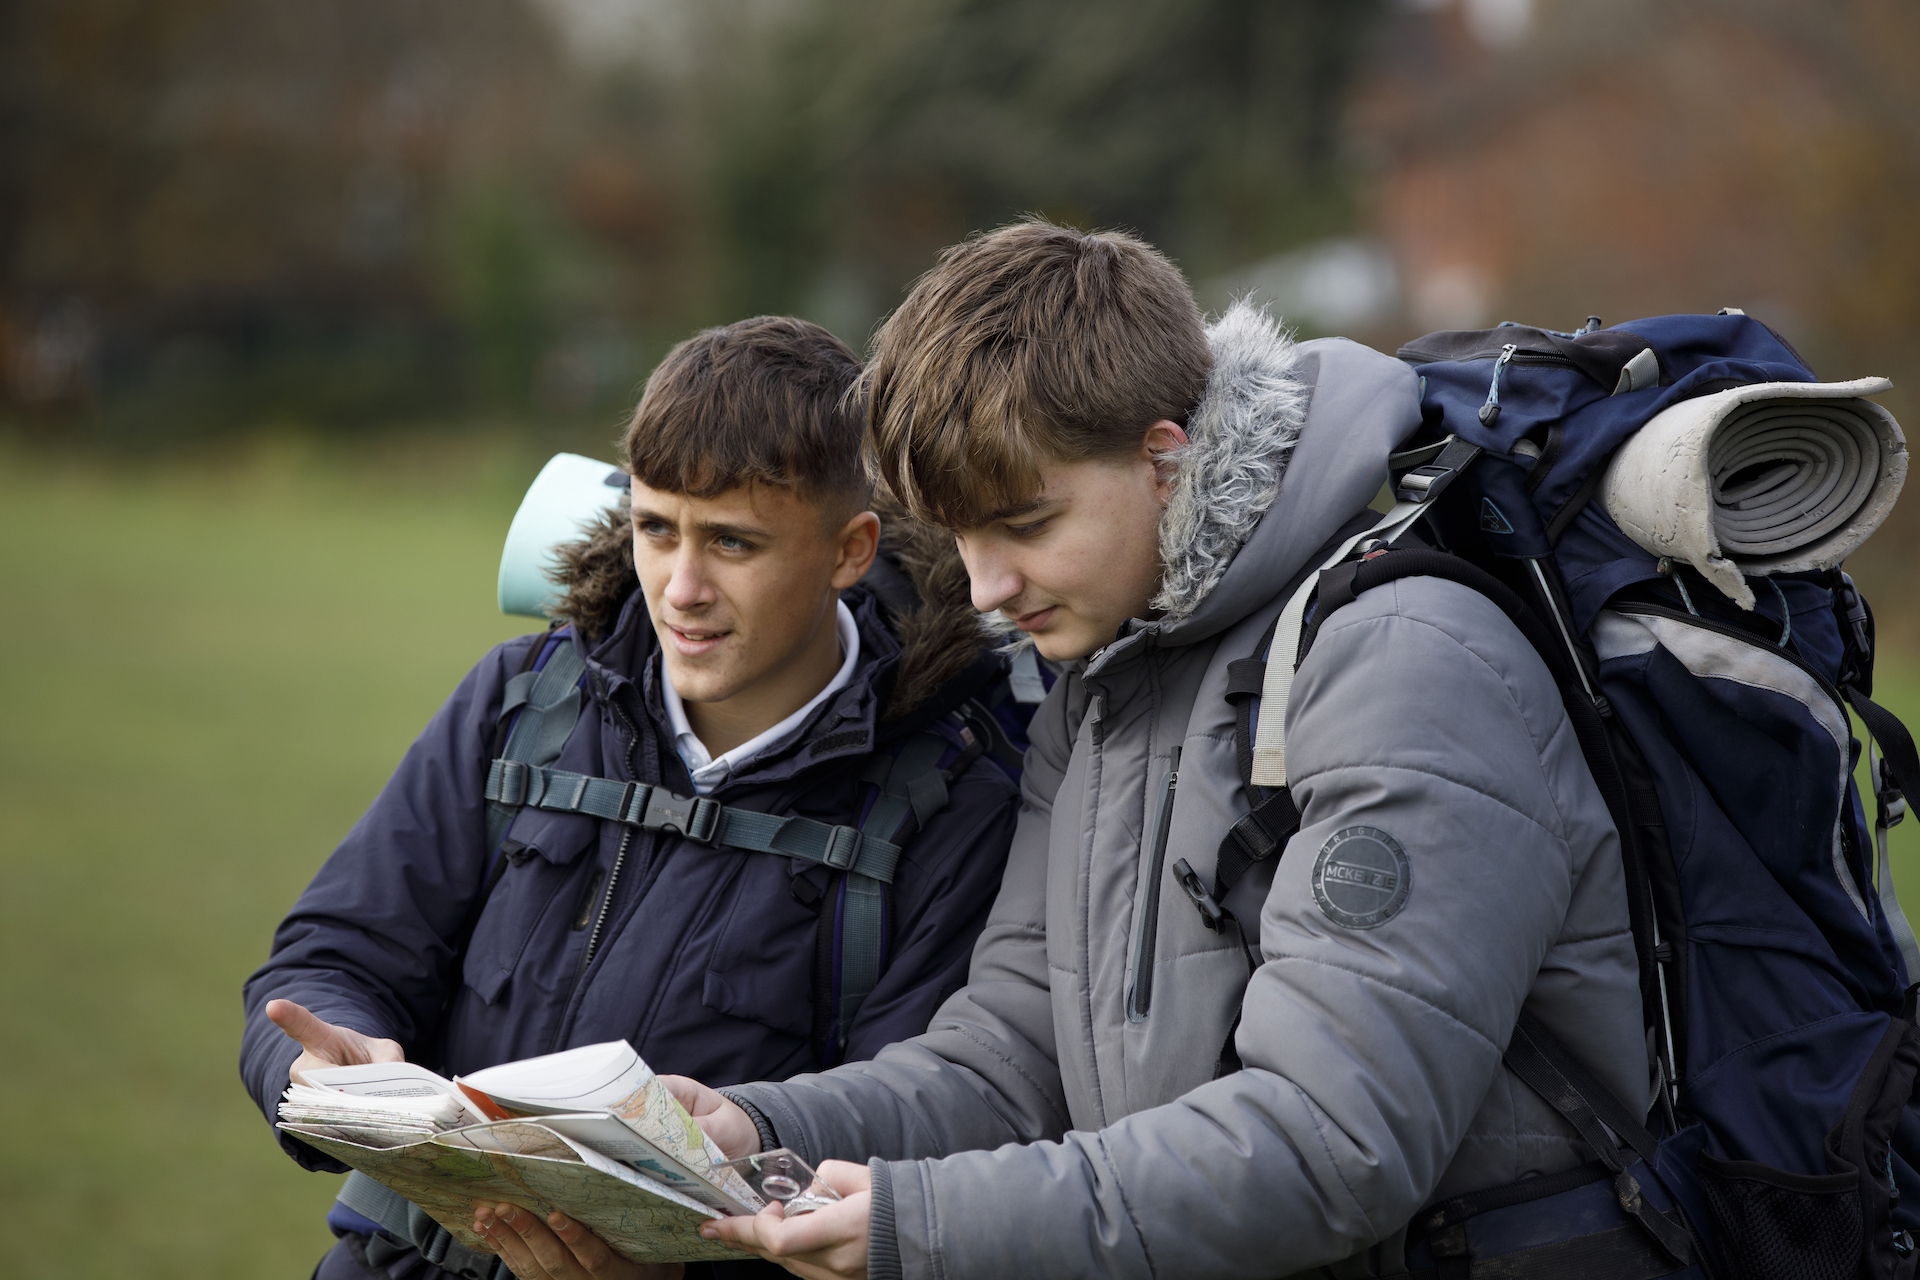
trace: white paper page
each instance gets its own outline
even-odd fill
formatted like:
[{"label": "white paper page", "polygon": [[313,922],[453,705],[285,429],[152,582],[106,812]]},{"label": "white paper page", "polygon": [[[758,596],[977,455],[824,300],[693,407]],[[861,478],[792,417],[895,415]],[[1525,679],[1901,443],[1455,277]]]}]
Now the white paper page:
[{"label": "white paper page", "polygon": [[474,1121],[486,1120],[452,1082],[416,1064],[399,1062],[364,1064],[313,1069],[303,1073],[308,1087],[368,1100],[371,1105],[384,1106],[387,1100],[402,1102],[407,1099],[452,1099],[458,1106],[462,1116]]},{"label": "white paper page", "polygon": [[595,1111],[611,1108],[645,1086],[654,1075],[626,1041],[613,1041],[495,1066],[461,1077],[461,1082],[491,1097],[505,1109],[533,1115]]}]

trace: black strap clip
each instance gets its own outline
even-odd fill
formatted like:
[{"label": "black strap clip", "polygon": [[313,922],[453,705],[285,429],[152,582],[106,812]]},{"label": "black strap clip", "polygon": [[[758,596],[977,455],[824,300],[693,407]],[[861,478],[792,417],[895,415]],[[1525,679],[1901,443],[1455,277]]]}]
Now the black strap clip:
[{"label": "black strap clip", "polygon": [[1395,497],[1400,502],[1425,503],[1437,498],[1457,474],[1476,459],[1482,451],[1480,447],[1450,435],[1441,445],[1436,456],[1429,462],[1414,467],[1400,476],[1394,486]]},{"label": "black strap clip", "polygon": [[698,843],[711,843],[722,807],[708,797],[679,797],[658,786],[652,788],[647,798],[645,811],[640,825],[646,830],[674,832]]},{"label": "black strap clip", "polygon": [[1203,882],[1185,858],[1181,858],[1173,864],[1174,873],[1180,886],[1199,911],[1207,930],[1218,932],[1223,929],[1227,913],[1206,888]]},{"label": "black strap clip", "polygon": [[1900,824],[1907,814],[1908,805],[1903,792],[1896,781],[1890,760],[1884,754],[1878,760],[1879,770],[1875,790],[1879,809],[1876,825],[1888,829]]}]

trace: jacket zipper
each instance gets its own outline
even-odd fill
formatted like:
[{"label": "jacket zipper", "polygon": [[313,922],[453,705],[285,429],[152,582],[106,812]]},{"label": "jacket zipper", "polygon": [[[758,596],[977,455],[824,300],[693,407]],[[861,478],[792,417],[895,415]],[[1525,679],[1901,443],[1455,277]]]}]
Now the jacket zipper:
[{"label": "jacket zipper", "polygon": [[[1507,344],[1459,356],[1446,356],[1409,350],[1400,358],[1413,365],[1428,363],[1449,362],[1461,363],[1501,357]],[[1578,368],[1572,360],[1564,356],[1553,353],[1522,350],[1515,345],[1514,353],[1507,358],[1507,362],[1515,365]]]},{"label": "jacket zipper", "polygon": [[[596,953],[632,841],[634,829],[628,826],[624,831],[614,859],[611,865],[565,1008],[571,1010],[587,970]],[[617,697],[609,695],[607,702],[619,723],[629,733],[625,757],[629,778],[635,777],[634,752],[638,744],[638,730],[620,705]],[[556,1032],[554,1048],[557,1052],[573,1020],[570,1011]]]},{"label": "jacket zipper", "polygon": [[1136,915],[1133,955],[1126,985],[1127,1021],[1134,1023],[1144,1022],[1148,1016],[1152,993],[1154,957],[1157,946],[1157,919],[1165,857],[1178,778],[1180,748],[1175,746],[1169,762],[1169,770],[1162,784],[1158,810],[1146,861],[1141,903]]}]

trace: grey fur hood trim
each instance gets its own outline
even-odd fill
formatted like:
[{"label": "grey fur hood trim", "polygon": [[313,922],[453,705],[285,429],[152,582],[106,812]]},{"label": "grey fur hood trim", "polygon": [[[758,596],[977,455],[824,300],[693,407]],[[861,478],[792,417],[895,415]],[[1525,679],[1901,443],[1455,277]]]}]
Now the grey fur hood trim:
[{"label": "grey fur hood trim", "polygon": [[1266,310],[1239,300],[1206,330],[1214,359],[1203,396],[1188,420],[1188,444],[1175,455],[1179,470],[1172,496],[1160,524],[1159,537],[1164,570],[1161,588],[1151,603],[1168,626],[1187,618],[1222,579],[1234,557],[1276,498],[1285,466],[1306,419],[1311,390],[1301,373],[1297,343]]}]

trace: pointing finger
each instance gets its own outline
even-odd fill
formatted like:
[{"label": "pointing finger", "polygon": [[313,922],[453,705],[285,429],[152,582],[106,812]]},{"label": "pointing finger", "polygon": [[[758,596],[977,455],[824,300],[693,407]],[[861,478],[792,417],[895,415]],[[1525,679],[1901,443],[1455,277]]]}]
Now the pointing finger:
[{"label": "pointing finger", "polygon": [[284,1033],[318,1056],[329,1056],[337,1028],[321,1019],[303,1006],[291,1000],[277,999],[267,1002],[265,1013]]}]

